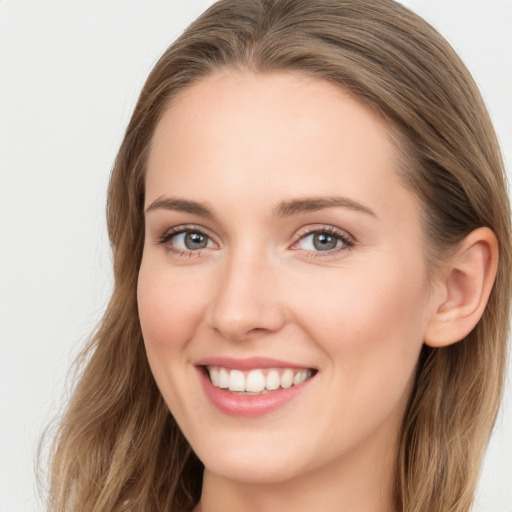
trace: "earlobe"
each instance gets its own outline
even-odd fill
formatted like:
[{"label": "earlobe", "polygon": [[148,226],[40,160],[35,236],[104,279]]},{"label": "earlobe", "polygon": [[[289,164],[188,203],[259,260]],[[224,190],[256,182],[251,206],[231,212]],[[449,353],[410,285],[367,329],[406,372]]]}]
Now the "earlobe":
[{"label": "earlobe", "polygon": [[498,257],[498,243],[494,234],[489,228],[483,227],[475,230],[466,236],[456,253],[442,268],[442,278],[438,284],[440,288],[435,296],[440,298],[433,306],[433,312],[426,329],[424,336],[424,342],[431,347],[440,347],[449,345],[460,341],[469,334],[479,321],[484,311],[496,276]]}]

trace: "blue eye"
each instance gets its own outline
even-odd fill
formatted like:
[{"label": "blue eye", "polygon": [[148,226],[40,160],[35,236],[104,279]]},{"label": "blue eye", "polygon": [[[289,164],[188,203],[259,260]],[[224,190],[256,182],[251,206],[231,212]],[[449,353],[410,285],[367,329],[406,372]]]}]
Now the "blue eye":
[{"label": "blue eye", "polygon": [[193,232],[189,231],[176,234],[170,238],[170,240],[174,246],[180,249],[189,250],[199,250],[208,247],[208,243],[210,242],[209,238],[205,235],[199,232]]},{"label": "blue eye", "polygon": [[301,237],[299,241],[294,245],[298,248],[306,251],[317,252],[336,252],[350,248],[353,244],[352,240],[344,233],[333,228],[325,228],[327,229],[313,231]]},{"label": "blue eye", "polygon": [[203,249],[213,248],[217,245],[212,241],[208,235],[197,229],[174,228],[167,232],[159,239],[158,243],[165,246],[168,251],[181,255],[197,253]]}]

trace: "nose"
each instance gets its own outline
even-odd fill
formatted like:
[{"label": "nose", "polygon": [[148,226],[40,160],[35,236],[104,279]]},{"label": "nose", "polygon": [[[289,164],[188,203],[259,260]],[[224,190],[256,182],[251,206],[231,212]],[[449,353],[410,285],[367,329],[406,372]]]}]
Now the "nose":
[{"label": "nose", "polygon": [[214,293],[214,297],[207,310],[206,319],[208,326],[226,339],[234,341],[240,341],[280,330],[286,322],[286,314],[284,302],[278,291],[276,269],[262,258],[249,257],[240,255],[226,263],[224,270],[219,276],[217,288]]}]

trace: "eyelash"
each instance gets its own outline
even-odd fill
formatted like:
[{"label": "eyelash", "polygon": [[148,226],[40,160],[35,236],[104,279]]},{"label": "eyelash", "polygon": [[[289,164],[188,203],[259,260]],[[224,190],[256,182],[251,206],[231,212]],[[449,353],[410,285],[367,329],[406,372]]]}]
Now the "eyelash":
[{"label": "eyelash", "polygon": [[164,246],[165,250],[169,253],[182,257],[197,257],[202,254],[202,250],[186,250],[180,249],[171,245],[167,245],[171,240],[171,239],[180,234],[189,233],[194,233],[201,234],[211,241],[211,238],[203,229],[198,226],[180,226],[178,227],[170,228],[159,238],[157,243]]},{"label": "eyelash", "polygon": [[[331,256],[349,250],[354,246],[355,242],[346,232],[332,226],[322,226],[321,228],[309,229],[305,230],[301,235],[300,231],[297,240],[292,244],[292,248],[300,242],[310,236],[317,234],[326,234],[334,237],[341,241],[343,245],[326,251],[305,251],[306,257],[322,257]],[[202,250],[183,250],[168,244],[176,235],[187,233],[194,233],[201,234],[211,241],[212,239],[205,230],[197,226],[180,226],[169,229],[158,239],[157,244],[162,245],[168,253],[174,254],[180,257],[198,257],[202,255]]]},{"label": "eyelash", "polygon": [[319,234],[326,234],[332,236],[342,242],[343,246],[324,251],[316,250],[318,251],[306,251],[305,254],[308,257],[323,257],[332,256],[351,249],[355,243],[352,237],[351,237],[345,232],[333,226],[323,226],[321,227],[312,229],[310,228],[306,229],[301,235],[299,231],[298,239],[292,246],[292,247],[296,245],[301,241],[312,235]]}]

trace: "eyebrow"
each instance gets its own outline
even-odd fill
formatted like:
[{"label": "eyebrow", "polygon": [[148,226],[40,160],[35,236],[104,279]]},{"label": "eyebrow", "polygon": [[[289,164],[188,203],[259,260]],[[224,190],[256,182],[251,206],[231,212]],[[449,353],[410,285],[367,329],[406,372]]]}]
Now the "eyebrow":
[{"label": "eyebrow", "polygon": [[183,212],[209,218],[213,218],[214,216],[213,210],[206,204],[191,200],[161,196],[154,201],[147,207],[145,211],[148,212],[158,209],[170,210]]},{"label": "eyebrow", "polygon": [[318,197],[304,197],[280,202],[275,209],[274,213],[276,217],[283,217],[320,210],[328,208],[339,207],[348,209],[363,213],[377,218],[377,216],[374,211],[358,202],[348,198],[336,196],[322,196]]},{"label": "eyebrow", "polygon": [[[274,217],[288,217],[294,215],[316,211],[328,208],[339,207],[348,209],[366,214],[376,218],[377,216],[371,209],[354,200],[348,198],[336,196],[314,196],[293,199],[280,202],[274,209]],[[213,209],[206,203],[180,198],[165,197],[161,196],[154,201],[144,210],[148,212],[159,209],[178,211],[200,216],[211,219],[215,217]]]}]

